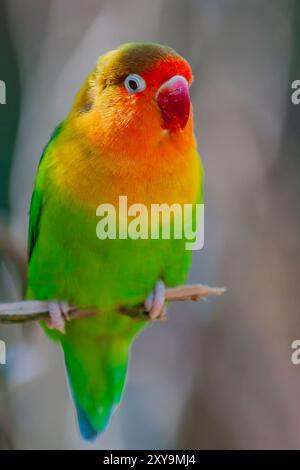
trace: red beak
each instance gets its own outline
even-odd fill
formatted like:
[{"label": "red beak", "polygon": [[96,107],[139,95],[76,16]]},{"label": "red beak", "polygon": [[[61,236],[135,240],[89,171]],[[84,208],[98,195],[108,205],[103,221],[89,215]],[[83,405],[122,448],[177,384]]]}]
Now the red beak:
[{"label": "red beak", "polygon": [[172,131],[179,129],[184,129],[188,121],[190,113],[190,100],[188,82],[182,75],[176,75],[161,85],[156,94],[156,100],[161,112],[163,120],[162,128]]}]

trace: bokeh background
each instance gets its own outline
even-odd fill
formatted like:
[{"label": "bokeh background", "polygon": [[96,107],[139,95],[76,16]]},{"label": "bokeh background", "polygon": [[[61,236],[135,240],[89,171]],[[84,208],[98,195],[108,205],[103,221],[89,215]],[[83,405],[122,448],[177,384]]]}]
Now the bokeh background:
[{"label": "bokeh background", "polygon": [[228,291],[223,297],[199,303],[174,304],[169,310],[169,322],[152,326],[142,333],[134,345],[123,404],[117,411],[107,432],[93,445],[85,444],[79,436],[65,380],[62,356],[56,345],[50,343],[36,327],[0,326],[0,338],[7,342],[7,366],[0,366],[0,448],[31,449],[145,449],[186,448],[191,449],[300,448],[300,368],[291,363],[291,342],[300,337],[299,287],[300,275],[299,227],[300,137],[300,106],[291,105],[291,82],[300,78],[300,2],[296,0],[74,0],[0,0],[0,77],[7,85],[7,105],[0,105],[0,300],[7,301],[20,300],[25,281],[27,216],[35,171],[43,148],[54,128],[67,114],[74,95],[100,55],[126,41],[155,41],[170,45],[190,61],[196,78],[192,88],[197,138],[206,173],[205,249],[194,253],[190,281],[226,286]]}]

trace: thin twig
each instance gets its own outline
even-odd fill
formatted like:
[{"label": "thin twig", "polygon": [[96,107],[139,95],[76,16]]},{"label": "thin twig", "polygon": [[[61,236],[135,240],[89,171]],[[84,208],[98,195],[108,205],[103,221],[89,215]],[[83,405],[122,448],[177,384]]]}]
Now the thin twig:
[{"label": "thin twig", "polygon": [[[19,323],[46,319],[49,317],[47,301],[30,301],[32,300],[13,303],[4,303],[0,304],[0,323]],[[211,287],[199,284],[194,285],[189,285],[166,289],[166,301],[181,301],[194,300],[196,301],[211,296],[218,296],[225,292],[226,288]],[[75,307],[69,306],[69,313],[70,319],[80,318],[95,315],[100,312],[94,308],[92,308],[81,310]],[[146,313],[143,305],[139,305],[131,308],[123,307],[119,308],[119,313],[132,317],[145,317]]]}]

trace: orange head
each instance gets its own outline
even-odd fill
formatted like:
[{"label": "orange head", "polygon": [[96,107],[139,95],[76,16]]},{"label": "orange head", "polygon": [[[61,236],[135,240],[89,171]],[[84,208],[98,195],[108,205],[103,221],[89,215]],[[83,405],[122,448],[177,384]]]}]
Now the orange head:
[{"label": "orange head", "polygon": [[93,147],[117,154],[125,152],[129,154],[136,154],[138,149],[143,152],[172,139],[180,144],[191,143],[192,135],[192,114],[190,102],[189,89],[192,79],[192,72],[188,63],[172,49],[168,47],[150,43],[130,43],[108,53],[99,59],[94,70],[85,82],[75,101],[74,106],[69,118],[79,133],[83,133]]}]

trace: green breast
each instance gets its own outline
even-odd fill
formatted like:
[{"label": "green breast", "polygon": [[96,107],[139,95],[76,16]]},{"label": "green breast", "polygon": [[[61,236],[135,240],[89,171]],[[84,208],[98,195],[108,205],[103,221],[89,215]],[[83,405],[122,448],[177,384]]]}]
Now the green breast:
[{"label": "green breast", "polygon": [[130,306],[142,302],[153,288],[158,279],[163,279],[168,286],[184,283],[188,270],[192,252],[185,250],[184,240],[133,240],[129,239],[99,240],[96,235],[97,218],[95,213],[80,208],[62,201],[54,194],[49,196],[40,216],[39,225],[39,235],[31,257],[29,269],[29,280],[30,296],[40,299],[63,299],[81,307],[96,306],[104,310],[113,310],[123,305]]}]

